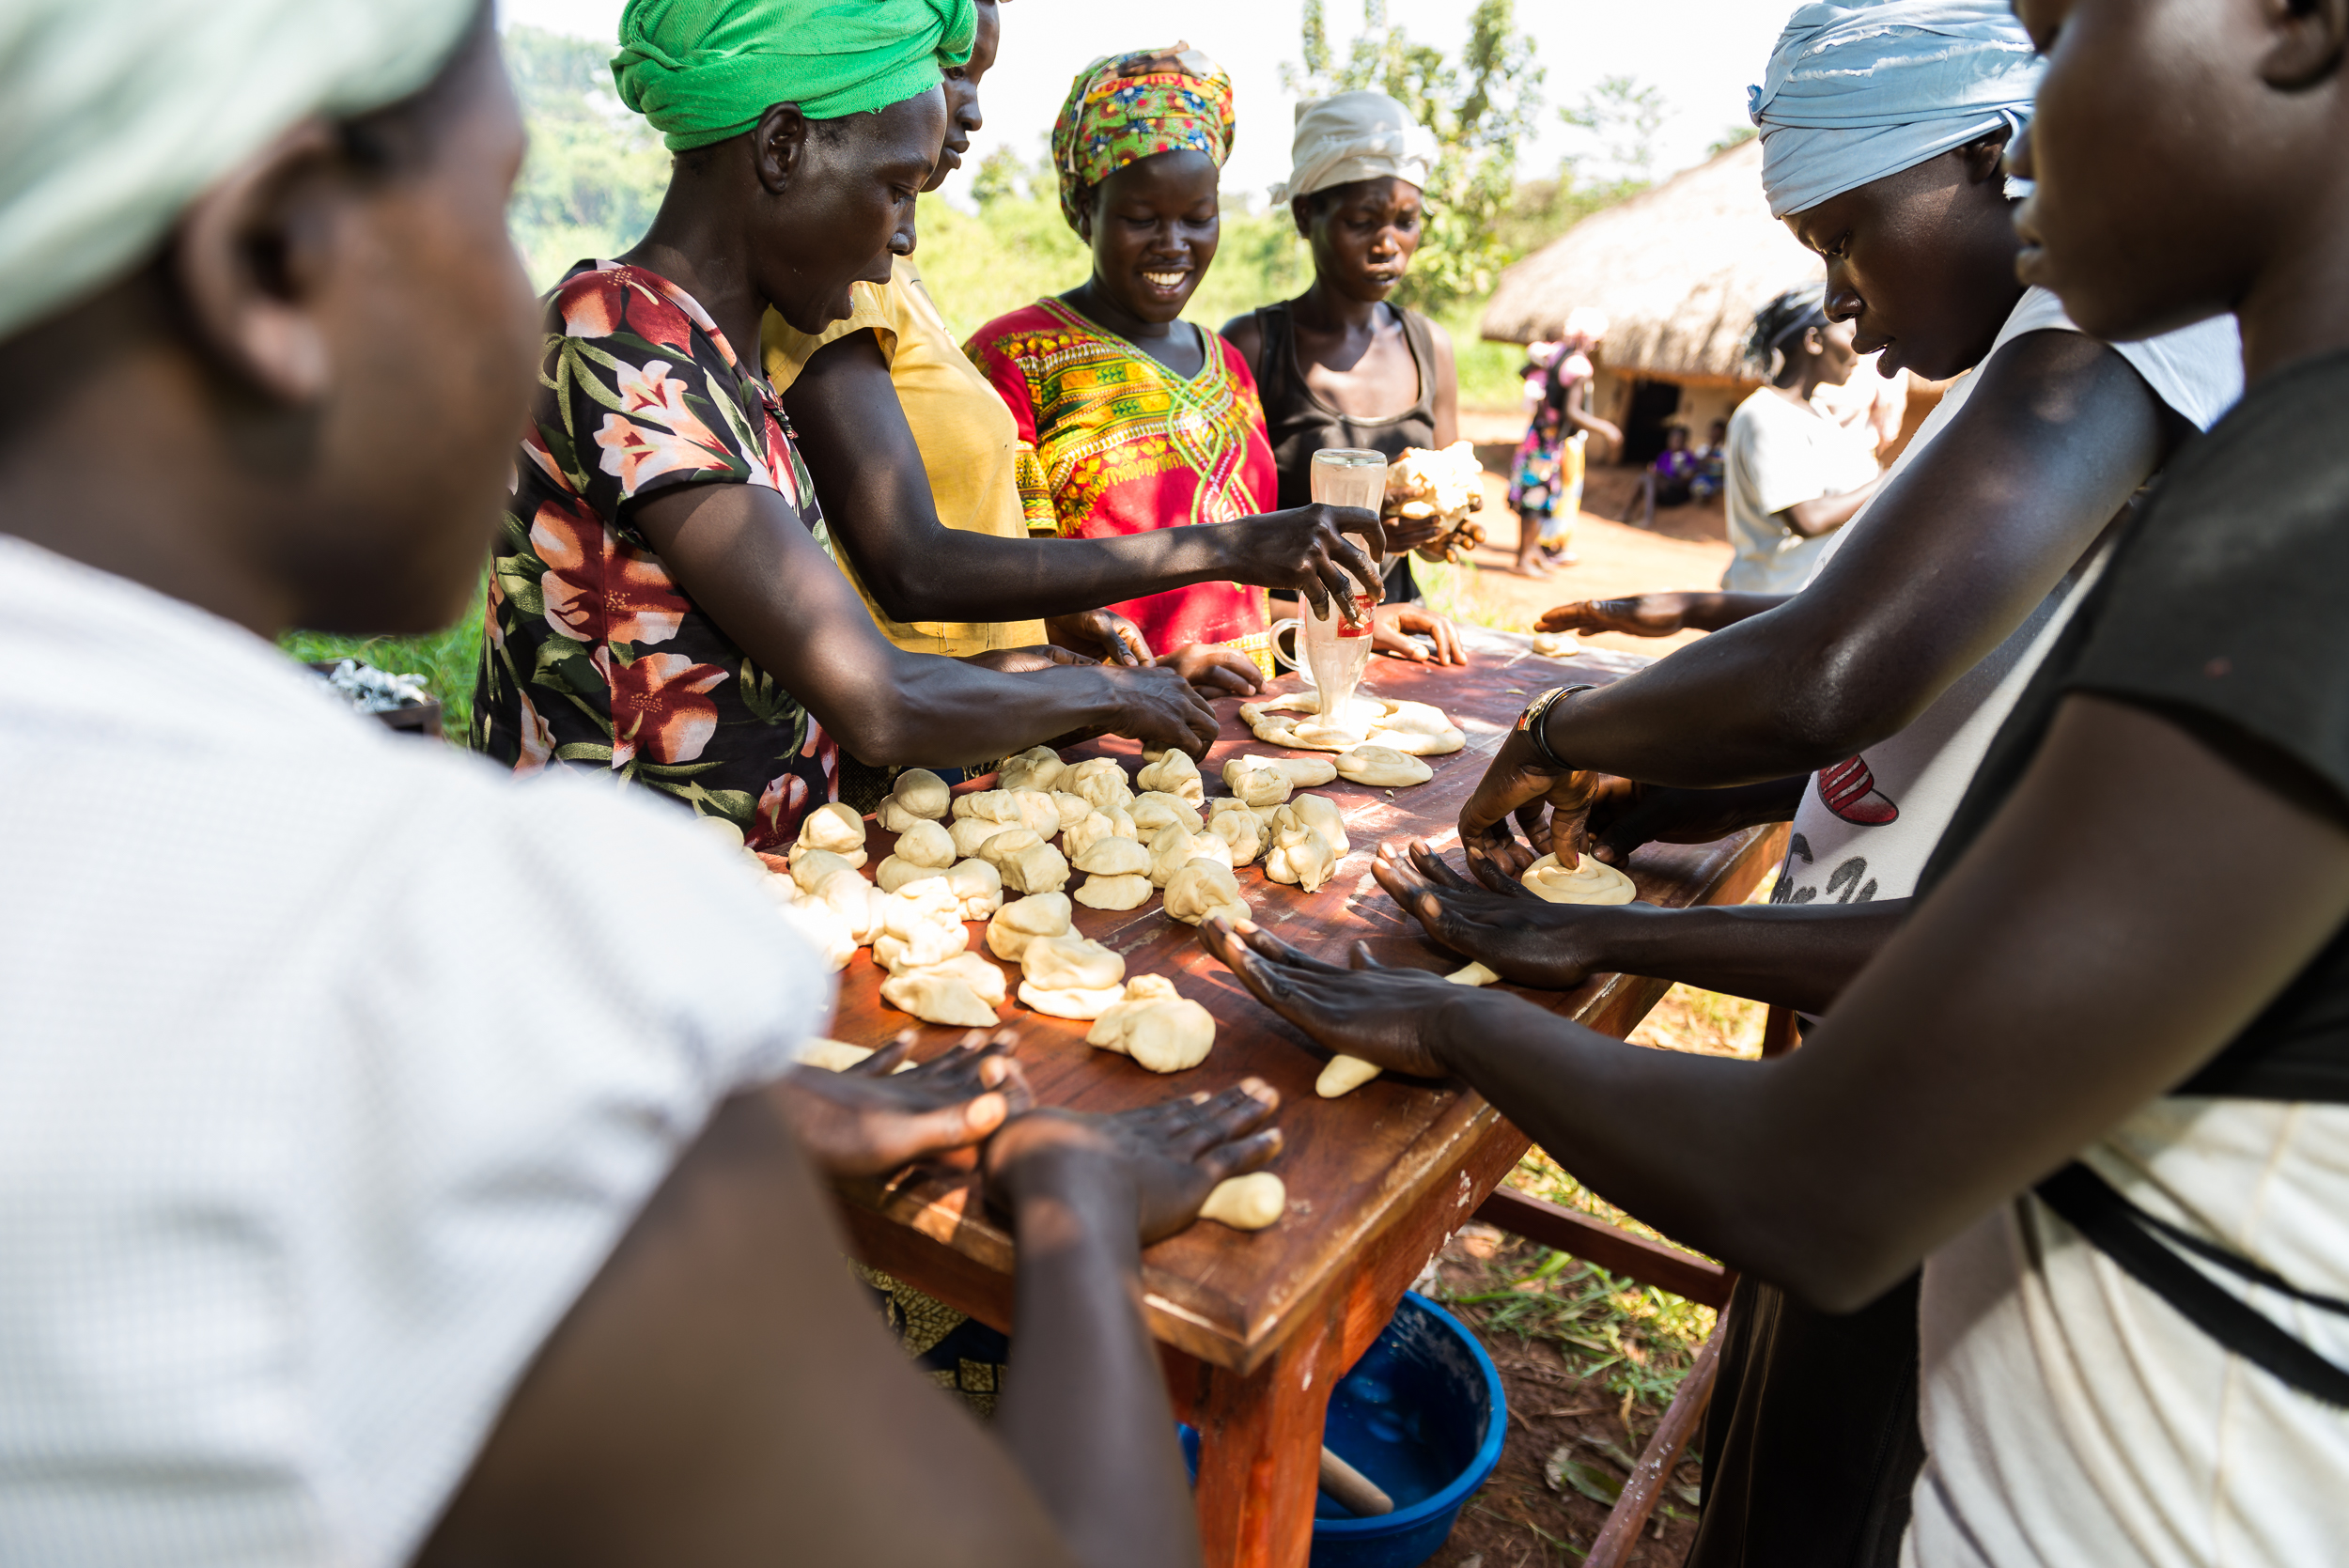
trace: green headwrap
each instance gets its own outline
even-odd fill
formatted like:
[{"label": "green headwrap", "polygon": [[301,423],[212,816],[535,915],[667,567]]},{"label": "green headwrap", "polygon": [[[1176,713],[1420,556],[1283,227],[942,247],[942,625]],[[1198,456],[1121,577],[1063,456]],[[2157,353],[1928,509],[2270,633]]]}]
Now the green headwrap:
[{"label": "green headwrap", "polygon": [[775,103],[796,102],[809,118],[831,118],[888,108],[937,86],[943,67],[967,61],[976,33],[973,0],[629,0],[619,24],[620,50],[611,64],[619,98],[661,132],[671,151],[692,151],[745,132]]}]

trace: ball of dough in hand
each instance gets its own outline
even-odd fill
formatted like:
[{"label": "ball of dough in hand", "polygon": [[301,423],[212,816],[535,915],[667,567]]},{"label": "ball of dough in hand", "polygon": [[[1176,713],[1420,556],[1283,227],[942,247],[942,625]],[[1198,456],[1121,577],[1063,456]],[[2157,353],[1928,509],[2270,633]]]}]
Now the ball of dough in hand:
[{"label": "ball of dough in hand", "polygon": [[1068,897],[1059,892],[1024,897],[1003,905],[990,921],[987,932],[988,948],[996,957],[1014,962],[1019,961],[1029,942],[1038,937],[1055,937],[1070,931],[1073,913]]},{"label": "ball of dough in hand", "polygon": [[949,888],[961,901],[961,918],[967,921],[988,919],[1002,906],[1003,890],[1000,873],[988,862],[973,859],[960,862],[950,869],[946,877]]},{"label": "ball of dough in hand", "polygon": [[1113,876],[1148,876],[1152,862],[1152,852],[1133,838],[1109,836],[1096,841],[1075,859],[1076,868],[1090,875]]},{"label": "ball of dough in hand", "polygon": [[1085,851],[1104,838],[1114,837],[1135,840],[1138,831],[1130,816],[1123,808],[1112,807],[1103,811],[1095,812],[1065,830],[1062,839],[1063,851],[1074,862],[1081,863]]},{"label": "ball of dough in hand", "polygon": [[1308,893],[1316,893],[1331,875],[1339,856],[1321,832],[1308,823],[1293,820],[1276,830],[1272,848],[1266,858],[1266,875],[1274,881],[1296,885]]},{"label": "ball of dough in hand", "polygon": [[1204,823],[1200,812],[1190,803],[1165,792],[1147,792],[1136,797],[1128,811],[1136,826],[1138,836],[1151,837],[1171,824],[1179,823],[1191,832],[1203,831]]},{"label": "ball of dough in hand", "polygon": [[894,974],[880,985],[880,996],[886,1003],[928,1023],[967,1028],[988,1028],[1000,1021],[997,1015],[958,973],[914,970]]},{"label": "ball of dough in hand", "polygon": [[1195,806],[1205,800],[1204,781],[1195,761],[1183,752],[1169,750],[1155,763],[1140,770],[1135,781],[1145,791],[1170,794]]},{"label": "ball of dough in hand", "polygon": [[1252,810],[1236,801],[1223,800],[1212,803],[1224,809],[1215,810],[1208,822],[1208,831],[1223,839],[1230,847],[1233,865],[1237,867],[1252,864],[1262,851],[1268,835],[1264,820]]},{"label": "ball of dough in hand", "polygon": [[1096,757],[1077,765],[1062,777],[1059,787],[1081,796],[1097,811],[1129,805],[1134,795],[1123,768],[1112,758]]},{"label": "ball of dough in hand", "polygon": [[1587,855],[1579,856],[1577,866],[1567,871],[1553,853],[1537,860],[1521,877],[1523,885],[1539,897],[1548,902],[1599,905],[1622,905],[1634,901],[1636,889],[1629,876]]},{"label": "ball of dough in hand", "polygon": [[1147,876],[1139,874],[1102,875],[1089,875],[1073,895],[1077,902],[1098,909],[1122,911],[1140,908],[1157,892]]},{"label": "ball of dough in hand", "polygon": [[926,769],[912,768],[900,773],[894,783],[890,799],[896,802],[901,810],[911,816],[935,820],[947,816],[951,800],[951,789],[939,775]]},{"label": "ball of dough in hand", "polygon": [[1236,800],[1249,806],[1276,805],[1287,800],[1292,789],[1292,783],[1286,771],[1269,759],[1242,755],[1227,761],[1222,770],[1223,782]]},{"label": "ball of dough in hand", "polygon": [[1203,1062],[1212,1049],[1216,1030],[1214,1019],[1201,1004],[1181,997],[1164,977],[1142,975],[1128,985],[1117,1001],[1101,1013],[1087,1036],[1087,1044],[1127,1055],[1147,1070],[1163,1074],[1188,1070]]},{"label": "ball of dough in hand", "polygon": [[999,772],[999,784],[1006,790],[1029,789],[1049,791],[1060,785],[1067,770],[1060,756],[1048,746],[1039,745],[1005,760]]},{"label": "ball of dough in hand", "polygon": [[1268,1172],[1261,1172],[1222,1181],[1211,1191],[1199,1216],[1238,1230],[1254,1231],[1268,1228],[1281,1219],[1287,1206],[1284,1184],[1278,1175]]},{"label": "ball of dough in hand", "polygon": [[865,864],[865,826],[861,816],[848,805],[832,801],[810,813],[804,820],[789,858],[796,860],[806,851],[822,850],[839,855],[854,868]]},{"label": "ball of dough in hand", "polygon": [[1121,986],[1126,969],[1122,956],[1102,944],[1071,932],[1056,936],[1037,938],[1027,945],[1019,960],[1025,979],[1050,989],[1101,988]]},{"label": "ball of dough in hand", "polygon": [[1169,917],[1196,926],[1214,914],[1235,921],[1252,919],[1252,910],[1241,895],[1232,868],[1208,858],[1193,858],[1166,883],[1164,908]]},{"label": "ball of dough in hand", "polygon": [[854,873],[861,862],[853,862],[831,851],[815,850],[802,852],[790,858],[791,877],[802,893],[812,894],[834,875],[843,872]]},{"label": "ball of dough in hand", "polygon": [[1273,820],[1276,830],[1291,820],[1313,826],[1330,845],[1336,855],[1341,857],[1350,852],[1350,841],[1345,830],[1342,815],[1336,804],[1326,797],[1302,793],[1292,800]]},{"label": "ball of dough in hand", "polygon": [[1070,872],[1069,863],[1057,848],[1049,844],[1034,841],[1009,854],[993,858],[990,862],[997,866],[1005,889],[1027,895],[1058,892],[1066,885]]},{"label": "ball of dough in hand", "polygon": [[1150,864],[1148,874],[1153,885],[1163,888],[1191,861],[1203,857],[1228,865],[1231,859],[1231,846],[1226,840],[1213,833],[1188,831],[1178,825],[1171,825],[1159,832],[1149,843]]},{"label": "ball of dough in hand", "polygon": [[1392,788],[1423,784],[1432,778],[1432,768],[1422,760],[1389,747],[1365,744],[1337,757],[1335,766],[1339,774],[1353,783],[1374,787]]}]

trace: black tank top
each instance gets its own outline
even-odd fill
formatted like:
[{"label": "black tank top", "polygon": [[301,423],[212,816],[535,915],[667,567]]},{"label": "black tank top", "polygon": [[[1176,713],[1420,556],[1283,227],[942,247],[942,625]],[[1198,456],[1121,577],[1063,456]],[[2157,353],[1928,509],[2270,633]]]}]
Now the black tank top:
[{"label": "black tank top", "polygon": [[[1367,419],[1345,414],[1322,402],[1307,385],[1296,354],[1289,305],[1286,302],[1260,307],[1255,313],[1261,343],[1257,381],[1278,474],[1278,506],[1285,510],[1311,503],[1310,467],[1315,452],[1330,448],[1370,449],[1384,453],[1391,460],[1406,449],[1435,447],[1434,401],[1436,358],[1428,319],[1414,311],[1399,310],[1403,333],[1417,373],[1418,397],[1406,411],[1388,418]],[[1406,560],[1390,564],[1385,593],[1389,602],[1406,602],[1418,597]]]}]

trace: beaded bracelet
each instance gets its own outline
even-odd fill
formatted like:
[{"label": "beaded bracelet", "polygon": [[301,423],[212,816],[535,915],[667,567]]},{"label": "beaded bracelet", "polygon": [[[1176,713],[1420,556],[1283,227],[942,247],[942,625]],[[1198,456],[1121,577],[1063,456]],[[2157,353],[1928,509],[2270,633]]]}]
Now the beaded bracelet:
[{"label": "beaded bracelet", "polygon": [[1554,753],[1546,737],[1546,720],[1552,706],[1561,699],[1580,691],[1596,689],[1597,683],[1583,683],[1552,689],[1535,697],[1520,716],[1515,728],[1528,734],[1537,753],[1558,772],[1573,771],[1572,766]]}]

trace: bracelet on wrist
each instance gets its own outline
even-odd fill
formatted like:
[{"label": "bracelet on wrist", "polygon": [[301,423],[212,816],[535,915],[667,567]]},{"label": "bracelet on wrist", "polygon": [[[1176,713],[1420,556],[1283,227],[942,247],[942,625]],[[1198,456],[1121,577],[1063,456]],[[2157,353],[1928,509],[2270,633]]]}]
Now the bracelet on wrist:
[{"label": "bracelet on wrist", "polygon": [[1596,689],[1596,683],[1583,683],[1555,688],[1537,695],[1522,713],[1515,728],[1527,734],[1537,753],[1558,772],[1573,771],[1570,764],[1557,755],[1548,743],[1546,733],[1546,724],[1551,707],[1562,699],[1580,691]]}]

